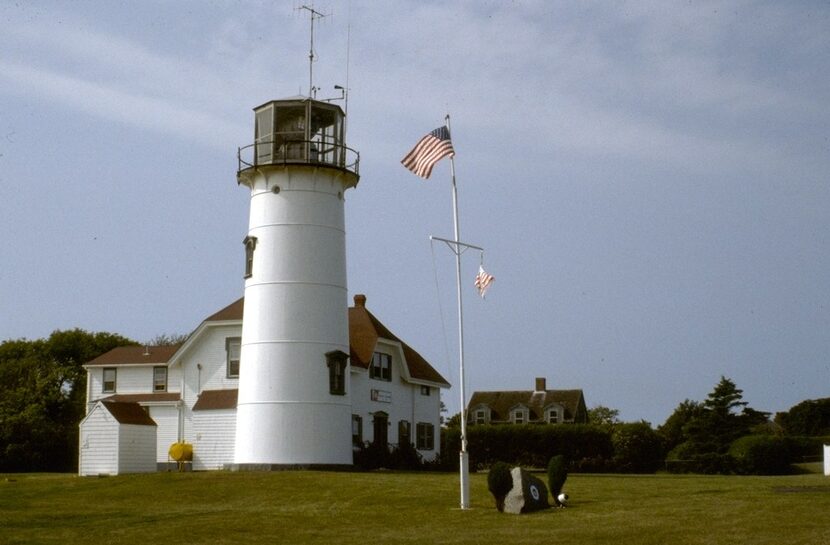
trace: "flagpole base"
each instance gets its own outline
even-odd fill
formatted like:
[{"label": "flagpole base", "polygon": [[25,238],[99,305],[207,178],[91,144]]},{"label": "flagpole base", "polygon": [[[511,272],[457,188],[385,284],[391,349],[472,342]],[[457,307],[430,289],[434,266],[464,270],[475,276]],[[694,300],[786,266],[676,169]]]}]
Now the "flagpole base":
[{"label": "flagpole base", "polygon": [[460,509],[465,510],[470,508],[470,498],[469,475],[469,459],[467,451],[461,451],[459,455],[460,459]]}]

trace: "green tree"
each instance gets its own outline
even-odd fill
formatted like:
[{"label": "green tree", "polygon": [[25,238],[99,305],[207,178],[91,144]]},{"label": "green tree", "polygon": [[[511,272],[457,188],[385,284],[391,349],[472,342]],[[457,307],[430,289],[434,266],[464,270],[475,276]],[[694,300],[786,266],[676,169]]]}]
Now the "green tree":
[{"label": "green tree", "polygon": [[830,435],[830,397],[816,400],[805,400],[792,407],[786,412],[777,413],[774,420],[782,427],[787,435],[796,435],[811,436]]},{"label": "green tree", "polygon": [[628,423],[615,426],[612,436],[612,442],[614,450],[614,456],[613,460],[616,471],[639,473],[651,473],[655,471],[661,466],[663,459],[663,443],[659,434],[645,421],[634,423]]},{"label": "green tree", "polygon": [[662,425],[658,427],[657,431],[660,435],[663,441],[666,452],[670,451],[680,444],[684,442],[687,438],[683,431],[685,426],[693,419],[698,417],[702,414],[703,408],[702,403],[687,399],[678,405],[674,411]]},{"label": "green tree", "polygon": [[0,342],[0,471],[71,471],[77,464],[78,425],[85,413],[86,375],[82,365],[116,346],[135,343],[121,336],[108,333],[91,333],[78,329],[54,332],[46,339],[30,341],[25,339]]},{"label": "green tree", "polygon": [[160,334],[156,336],[147,343],[150,346],[174,346],[183,344],[190,335],[183,333],[175,333],[173,334]]},{"label": "green tree", "polygon": [[[682,428],[682,437],[685,441],[676,446],[668,458],[690,461],[697,464],[692,466],[695,470],[711,473],[732,471],[732,461],[728,453],[731,444],[737,439],[750,433],[752,428],[766,421],[769,414],[749,408],[747,402],[743,401],[743,391],[737,387],[733,381],[722,376],[720,381],[699,408],[699,413],[693,415]],[[694,406],[689,406],[691,412]]]},{"label": "green tree", "polygon": [[587,411],[588,415],[588,423],[596,425],[612,425],[620,423],[619,416],[619,410],[610,408],[602,405],[597,405]]}]

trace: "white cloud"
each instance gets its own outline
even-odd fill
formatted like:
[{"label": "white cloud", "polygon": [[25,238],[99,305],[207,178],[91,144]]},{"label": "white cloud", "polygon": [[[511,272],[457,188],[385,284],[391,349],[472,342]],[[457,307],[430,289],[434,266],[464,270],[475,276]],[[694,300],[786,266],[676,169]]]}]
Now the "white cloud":
[{"label": "white cloud", "polygon": [[228,135],[242,134],[246,130],[209,112],[193,109],[185,105],[167,100],[138,94],[115,87],[36,68],[21,64],[0,61],[0,77],[11,83],[21,95],[35,94],[107,120],[170,134],[189,141],[223,149],[227,149]]}]

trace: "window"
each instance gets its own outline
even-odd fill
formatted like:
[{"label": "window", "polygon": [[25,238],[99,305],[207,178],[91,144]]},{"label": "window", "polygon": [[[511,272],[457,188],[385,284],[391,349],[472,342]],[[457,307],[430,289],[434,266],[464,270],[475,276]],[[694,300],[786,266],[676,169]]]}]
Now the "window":
[{"label": "window", "polygon": [[153,368],[153,392],[165,392],[167,389],[167,379],[168,371],[167,367],[163,366],[157,366]]},{"label": "window", "polygon": [[362,446],[363,441],[362,434],[362,416],[352,414],[352,438],[354,446]]},{"label": "window", "polygon": [[347,360],[348,355],[341,351],[337,350],[326,354],[327,365],[329,370],[329,386],[331,395],[345,395],[346,391],[345,385]]},{"label": "window", "polygon": [[226,347],[227,361],[226,366],[228,378],[234,378],[239,376],[240,366],[241,338],[237,337],[232,337],[230,338],[226,338]]},{"label": "window", "polygon": [[388,444],[388,415],[384,412],[378,412],[374,414],[373,423],[373,443],[376,445],[386,447]]},{"label": "window", "polygon": [[522,424],[526,423],[527,419],[526,410],[522,408],[518,408],[513,410],[511,414],[513,423],[516,424]]},{"label": "window", "polygon": [[547,417],[547,422],[552,424],[560,422],[559,421],[559,413],[557,409],[553,408],[548,410]]},{"label": "window", "polygon": [[420,386],[420,391],[421,395],[428,396],[432,395],[431,394],[431,388],[428,386],[424,385]]},{"label": "window", "polygon": [[400,420],[398,427],[398,445],[407,445],[411,444],[411,426],[410,422],[405,420]]},{"label": "window", "polygon": [[474,413],[474,424],[485,424],[487,420],[487,413],[485,409],[477,409]]},{"label": "window", "polygon": [[252,277],[254,252],[258,238],[250,236],[246,236],[243,242],[245,246],[246,259],[245,266],[245,273],[244,278],[248,278]]},{"label": "window", "polygon": [[391,355],[375,352],[373,355],[372,362],[370,368],[370,378],[391,382]]},{"label": "window", "polygon": [[422,450],[434,450],[434,425],[429,423],[419,423],[416,425],[417,443],[417,449]]},{"label": "window", "polygon": [[114,393],[116,390],[116,368],[103,368],[103,382],[102,393]]}]

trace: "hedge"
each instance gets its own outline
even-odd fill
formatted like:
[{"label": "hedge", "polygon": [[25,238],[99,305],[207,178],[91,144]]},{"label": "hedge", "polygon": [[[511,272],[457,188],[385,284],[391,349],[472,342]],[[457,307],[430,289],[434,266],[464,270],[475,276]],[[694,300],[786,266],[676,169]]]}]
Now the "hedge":
[{"label": "hedge", "polygon": [[783,438],[769,435],[751,435],[739,438],[730,445],[729,454],[735,461],[735,469],[737,473],[749,475],[781,475],[790,473],[790,454],[786,442]]},{"label": "hedge", "polygon": [[[471,469],[485,469],[500,461],[531,468],[546,468],[551,457],[560,454],[564,456],[574,471],[597,471],[610,470],[614,452],[610,432],[595,426],[575,424],[541,425],[480,425],[467,427],[468,450]],[[442,429],[442,456],[443,466],[448,469],[457,469],[460,446],[460,428]]]}]

